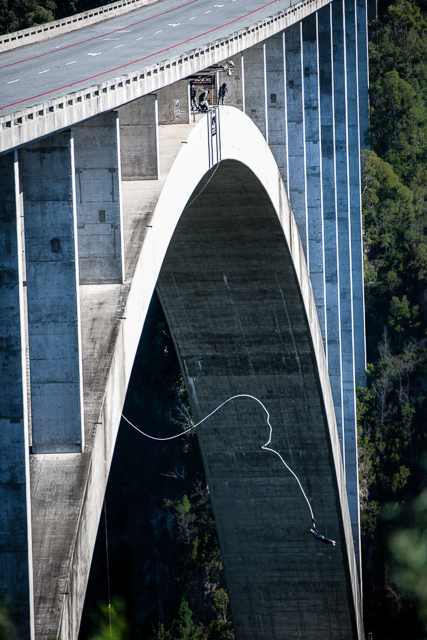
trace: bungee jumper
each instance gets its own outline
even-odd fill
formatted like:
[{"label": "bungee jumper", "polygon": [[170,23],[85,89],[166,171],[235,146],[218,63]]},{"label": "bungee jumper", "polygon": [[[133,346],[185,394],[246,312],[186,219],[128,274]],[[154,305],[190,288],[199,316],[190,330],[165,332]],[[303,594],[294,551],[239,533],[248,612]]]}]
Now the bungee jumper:
[{"label": "bungee jumper", "polygon": [[[125,421],[137,431],[148,438],[157,441],[167,441],[181,437],[204,422],[230,401],[239,398],[249,398],[255,400],[262,408],[266,414],[267,418],[267,424],[269,428],[269,437],[266,443],[260,447],[262,450],[269,451],[277,455],[283,464],[293,476],[297,482],[309,508],[312,520],[312,527],[309,531],[315,538],[327,544],[336,545],[336,542],[320,534],[316,530],[316,525],[312,508],[309,500],[298,477],[285,461],[279,452],[269,446],[272,438],[272,426],[270,422],[270,414],[262,402],[255,396],[248,394],[238,394],[229,398],[223,402],[210,413],[197,423],[192,425],[191,427],[180,433],[167,437],[160,438],[147,434],[137,427],[122,414]],[[200,98],[206,99],[206,92],[204,92]]]},{"label": "bungee jumper", "polygon": [[316,524],[314,518],[312,518],[312,527],[309,531],[315,538],[325,543],[326,544],[330,544],[333,546],[337,545],[335,541],[324,536],[320,534],[316,531]]}]

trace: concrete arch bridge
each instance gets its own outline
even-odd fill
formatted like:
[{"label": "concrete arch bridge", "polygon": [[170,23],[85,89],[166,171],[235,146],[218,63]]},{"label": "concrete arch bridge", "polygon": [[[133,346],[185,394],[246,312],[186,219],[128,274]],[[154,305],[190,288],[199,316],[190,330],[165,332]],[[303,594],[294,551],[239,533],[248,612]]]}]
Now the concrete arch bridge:
[{"label": "concrete arch bridge", "polygon": [[[335,548],[323,546],[307,535],[311,515],[296,482],[274,455],[260,449],[269,436],[264,413],[246,398],[231,402],[197,431],[211,493],[237,639],[363,638],[359,577],[359,526],[354,402],[355,384],[363,382],[364,360],[363,290],[361,259],[359,149],[366,127],[362,55],[356,45],[364,24],[354,5],[337,0],[300,19],[306,3],[291,10],[293,23],[285,27],[273,18],[268,38],[234,53],[235,72],[229,82],[234,105],[217,107],[194,123],[190,119],[188,81],[182,78],[118,105],[98,103],[99,110],[84,114],[77,102],[74,123],[48,119],[45,130],[18,122],[14,139],[6,126],[1,158],[1,267],[3,392],[0,402],[0,496],[4,506],[0,520],[0,593],[13,594],[13,616],[25,638],[77,638],[101,507],[133,361],[153,290],[157,287],[177,349],[195,418],[199,420],[232,394],[251,393],[267,405],[273,427],[273,445],[296,472],[311,502],[321,531],[338,541]],[[351,96],[351,78],[360,90]],[[194,71],[203,69],[193,55]]]}]

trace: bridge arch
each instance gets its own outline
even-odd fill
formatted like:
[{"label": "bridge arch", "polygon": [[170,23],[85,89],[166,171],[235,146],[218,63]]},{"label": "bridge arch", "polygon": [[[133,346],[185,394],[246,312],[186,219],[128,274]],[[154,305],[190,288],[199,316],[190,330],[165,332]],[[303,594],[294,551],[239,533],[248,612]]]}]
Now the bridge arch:
[{"label": "bridge arch", "polygon": [[87,525],[100,510],[100,487],[105,487],[126,392],[139,339],[154,288],[158,290],[177,349],[195,418],[202,418],[230,395],[252,393],[267,405],[273,426],[273,445],[290,462],[305,487],[322,530],[338,541],[335,549],[324,547],[307,535],[311,514],[294,480],[273,454],[260,450],[268,435],[264,414],[247,398],[230,403],[197,431],[210,487],[237,638],[253,639],[278,638],[363,638],[359,591],[341,457],[322,338],[300,238],[278,168],[266,141],[251,120],[236,109],[223,106],[212,124],[212,115],[200,121],[185,141],[169,173],[146,232],[128,294],[107,383],[86,494],[74,552],[73,591],[77,598],[64,603],[61,637],[75,637],[84,591],[96,533],[92,523],[89,537]]}]

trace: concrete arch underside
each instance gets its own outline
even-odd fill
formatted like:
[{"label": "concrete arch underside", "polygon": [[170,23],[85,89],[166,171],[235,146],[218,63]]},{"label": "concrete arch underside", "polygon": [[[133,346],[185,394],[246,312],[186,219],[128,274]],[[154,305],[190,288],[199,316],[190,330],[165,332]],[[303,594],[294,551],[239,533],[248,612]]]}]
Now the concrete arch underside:
[{"label": "concrete arch underside", "polygon": [[144,238],[125,304],[124,320],[119,326],[92,451],[82,498],[82,506],[71,553],[70,597],[61,610],[60,638],[76,637],[96,531],[92,523],[97,523],[127,387],[138,342],[152,293],[156,285],[173,335],[195,418],[200,419],[231,395],[242,393],[255,394],[269,409],[273,429],[272,444],[297,473],[311,501],[320,531],[337,540],[335,549],[315,541],[307,532],[311,523],[309,510],[296,482],[274,454],[260,450],[269,437],[264,413],[255,402],[245,398],[231,402],[197,430],[212,498],[237,640],[336,638],[363,638],[359,588],[338,436],[321,332],[300,238],[276,162],[261,133],[249,118],[234,108],[222,107],[217,115],[215,136],[210,116],[196,124],[170,170]]}]

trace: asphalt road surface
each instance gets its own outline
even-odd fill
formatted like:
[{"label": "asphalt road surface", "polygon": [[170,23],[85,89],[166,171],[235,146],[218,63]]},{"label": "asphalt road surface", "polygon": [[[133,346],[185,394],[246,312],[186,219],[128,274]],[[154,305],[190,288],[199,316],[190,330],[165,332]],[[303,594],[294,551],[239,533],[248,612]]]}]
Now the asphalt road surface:
[{"label": "asphalt road surface", "polygon": [[211,0],[161,0],[154,4],[76,31],[0,54],[0,115],[5,115],[107,80],[159,62],[246,27],[294,4],[296,0]]}]

